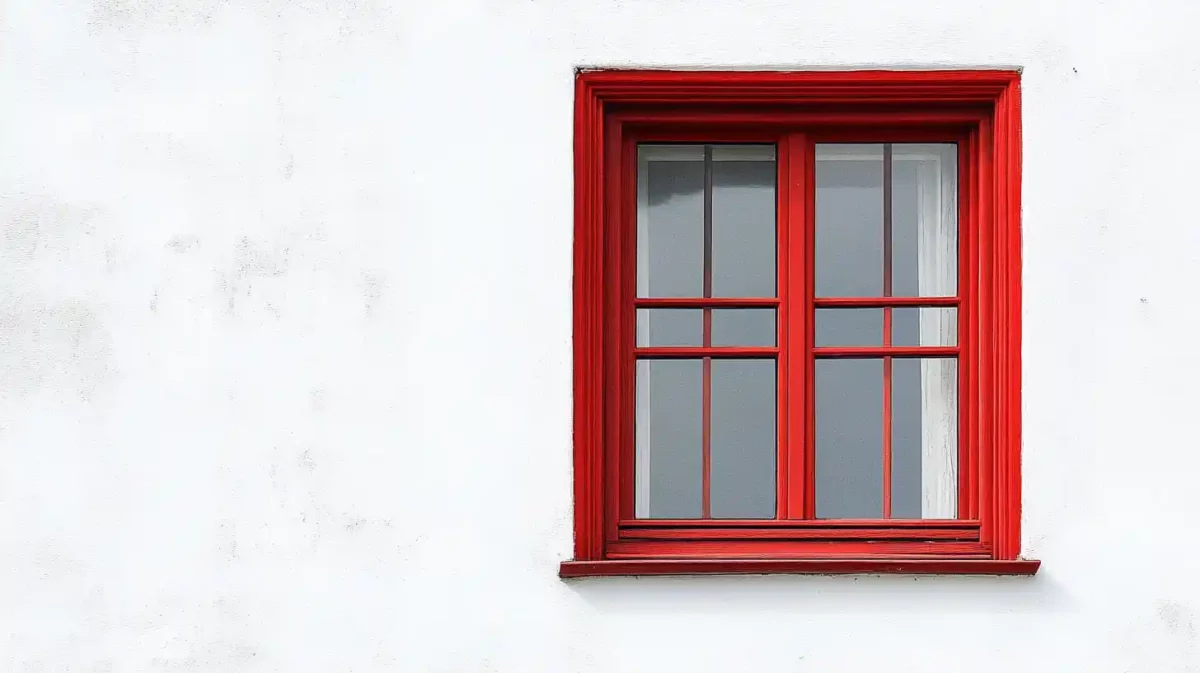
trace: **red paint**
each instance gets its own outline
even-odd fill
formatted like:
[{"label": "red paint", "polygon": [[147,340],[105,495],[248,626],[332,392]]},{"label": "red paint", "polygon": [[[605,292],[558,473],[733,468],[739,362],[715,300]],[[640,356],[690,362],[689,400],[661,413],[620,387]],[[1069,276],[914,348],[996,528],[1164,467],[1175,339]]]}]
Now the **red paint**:
[{"label": "red paint", "polygon": [[687,346],[677,347],[640,347],[633,349],[633,354],[639,359],[694,358],[702,357],[707,358],[775,358],[781,350],[777,347],[744,347],[722,346],[715,347]]},{"label": "red paint", "polygon": [[896,307],[954,307],[960,304],[960,297],[904,297],[882,296],[880,297],[838,297],[816,298],[814,304],[816,308],[873,308]]},{"label": "red paint", "polygon": [[1040,566],[1040,561],[1030,560],[922,559],[667,559],[655,560],[568,561],[560,565],[560,577],[567,578],[597,576],[696,575],[719,574],[882,574],[1034,575]]},{"label": "red paint", "polygon": [[[575,124],[575,248],[574,257],[575,561],[563,563],[562,575],[722,572],[909,572],[1030,574],[1038,563],[1018,560],[1020,532],[1020,392],[1019,85],[1017,73],[1000,71],[759,73],[610,71],[583,73],[577,78]],[[960,396],[959,522],[881,520],[871,522],[815,521],[813,368],[818,357],[957,357],[959,364]],[[778,375],[777,509],[775,518],[761,521],[634,521],[634,362],[644,358],[762,357],[776,359]],[[813,295],[813,145],[817,142],[918,142],[960,143],[960,274],[958,296],[933,298],[861,297],[824,299]],[[778,298],[634,298],[636,282],[634,188],[636,181],[636,142],[774,142],[778,159]],[[958,347],[893,347],[813,347],[813,310],[825,307],[957,306],[960,315]],[[714,309],[713,307],[777,307],[777,347],[635,348],[635,307]],[[705,346],[711,344],[710,323],[706,319]]]},{"label": "red paint", "polygon": [[703,297],[671,298],[635,298],[634,303],[635,307],[648,309],[653,308],[769,308],[777,307],[781,300],[775,297],[763,298],[725,298]]},{"label": "red paint", "polygon": [[897,357],[952,357],[958,355],[961,351],[959,346],[871,346],[829,347],[814,347],[812,351],[817,358],[851,358],[882,357],[886,358]]},{"label": "red paint", "polygon": [[[882,507],[883,518],[891,518],[892,510],[892,487],[892,358],[886,355],[882,360]],[[892,228],[893,189],[892,184],[892,156],[893,148],[891,143],[883,143],[882,180],[882,199],[883,205],[882,222],[883,236],[882,293],[884,298],[892,296],[893,233]],[[883,308],[882,341],[884,347],[892,347],[892,308],[887,306]]]}]

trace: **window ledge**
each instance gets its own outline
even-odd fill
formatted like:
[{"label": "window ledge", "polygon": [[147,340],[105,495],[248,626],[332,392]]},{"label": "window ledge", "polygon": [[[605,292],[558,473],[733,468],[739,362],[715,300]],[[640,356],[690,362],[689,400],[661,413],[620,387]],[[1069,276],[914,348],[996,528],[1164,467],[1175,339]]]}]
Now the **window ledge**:
[{"label": "window ledge", "polygon": [[641,559],[635,560],[566,561],[560,565],[560,578],[572,578],[602,576],[700,575],[714,574],[898,574],[921,575],[1008,575],[1033,576],[1038,570],[1042,561],[1025,559],[1007,560],[975,559]]}]

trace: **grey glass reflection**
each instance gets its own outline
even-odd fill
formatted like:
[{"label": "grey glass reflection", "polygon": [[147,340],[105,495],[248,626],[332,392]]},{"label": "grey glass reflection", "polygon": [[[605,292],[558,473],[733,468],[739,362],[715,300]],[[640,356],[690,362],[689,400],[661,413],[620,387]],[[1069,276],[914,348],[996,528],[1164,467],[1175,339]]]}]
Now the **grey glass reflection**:
[{"label": "grey glass reflection", "polygon": [[882,144],[861,145],[817,144],[816,149],[815,258],[815,292],[820,297],[854,296],[878,296],[882,294],[883,242],[883,173]]},{"label": "grey glass reflection", "polygon": [[648,297],[698,297],[703,295],[703,212],[704,174],[703,145],[672,146],[658,145],[640,145],[639,149],[637,254],[638,258],[638,295]]},{"label": "grey glass reflection", "polygon": [[711,342],[713,346],[776,346],[775,309],[713,309],[712,314],[712,331]]},{"label": "grey glass reflection", "polygon": [[[879,296],[883,293],[884,211],[884,144],[818,144],[816,150],[816,291],[818,296]],[[951,296],[956,293],[957,255],[957,149],[955,144],[926,144],[896,143],[891,145],[891,259],[893,296]]]},{"label": "grey glass reflection", "polygon": [[717,146],[712,147],[712,235],[712,295],[718,297],[769,297],[776,295],[776,165],[773,146]]},{"label": "grey glass reflection", "polygon": [[691,346],[702,346],[703,311],[699,309],[637,309],[637,347]]},{"label": "grey glass reflection", "polygon": [[694,518],[702,516],[702,365],[700,360],[639,360],[636,367],[636,396],[635,461],[636,465],[635,508],[640,518]]},{"label": "grey glass reflection", "polygon": [[817,360],[815,372],[816,442],[816,514],[818,518],[877,518],[882,516],[882,361],[878,359]]},{"label": "grey glass reflection", "polygon": [[921,427],[922,419],[920,359],[892,359],[892,518],[921,518]]},{"label": "grey glass reflection", "polygon": [[819,309],[815,311],[815,346],[878,346],[883,344],[883,310],[876,308],[855,308],[853,309]]},{"label": "grey glass reflection", "polygon": [[[918,359],[896,358],[892,365],[892,517],[897,518],[923,518],[923,499],[924,460],[938,454],[945,460],[944,465],[930,465],[934,474],[946,475],[951,484],[956,483],[951,454],[957,451],[955,442],[956,428],[949,426],[957,423],[957,363],[952,359]],[[954,518],[951,510],[945,513],[946,518]],[[926,444],[929,444],[930,454],[926,456]]]},{"label": "grey glass reflection", "polygon": [[952,307],[923,307],[919,308],[893,308],[893,344],[899,346],[953,346],[957,344],[957,320],[956,309]]},{"label": "grey glass reflection", "polygon": [[892,295],[897,296],[954,296],[957,285],[957,147],[953,144],[916,144],[902,143],[893,145],[892,180]]},{"label": "grey glass reflection", "polygon": [[776,441],[776,373],[774,360],[712,359],[711,364],[711,436],[710,513],[713,518],[773,518],[775,513]]}]

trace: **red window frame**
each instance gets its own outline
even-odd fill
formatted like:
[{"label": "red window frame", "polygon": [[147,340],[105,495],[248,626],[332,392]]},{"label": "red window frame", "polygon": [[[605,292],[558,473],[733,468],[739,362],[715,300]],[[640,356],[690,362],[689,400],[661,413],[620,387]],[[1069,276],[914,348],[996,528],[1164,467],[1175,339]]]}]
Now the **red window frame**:
[{"label": "red window frame", "polygon": [[[1034,574],[1041,563],[1020,558],[1020,75],[1012,71],[703,72],[596,71],[577,74],[575,118],[574,380],[574,558],[561,564],[560,575],[806,572],[829,573],[883,572],[991,574]],[[872,355],[896,357],[943,350],[959,359],[959,518],[955,520],[814,519],[811,401],[813,358],[861,355],[863,349],[813,347],[812,222],[814,146],[816,142],[956,142],[959,149],[959,284],[956,298],[823,299],[820,305],[903,306],[953,305],[960,311],[957,347],[871,347]],[[768,356],[778,359],[778,516],[771,521],[634,519],[632,482],[634,330],[635,306],[777,306],[778,348],[720,348],[714,355]],[[636,145],[640,142],[776,142],[778,166],[778,298],[762,300],[635,299],[634,228]],[[696,357],[696,347],[635,349],[644,355]]]}]

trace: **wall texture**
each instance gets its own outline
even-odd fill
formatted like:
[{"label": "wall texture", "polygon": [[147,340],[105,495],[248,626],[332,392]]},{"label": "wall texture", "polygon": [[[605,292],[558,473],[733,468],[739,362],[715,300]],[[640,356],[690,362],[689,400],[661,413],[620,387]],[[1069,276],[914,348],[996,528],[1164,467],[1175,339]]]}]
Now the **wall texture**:
[{"label": "wall texture", "polygon": [[[1200,230],[1195,217],[1200,4],[1186,0],[840,0],[570,0],[241,0],[3,0],[0,16],[0,670],[40,672],[242,671],[327,672],[995,671],[1170,672],[1200,670],[1199,453],[1195,443]],[[759,577],[558,581],[556,564],[570,554],[570,305],[572,69],[579,64],[774,67],[1021,65],[1025,68],[1025,554],[1045,560],[1037,578]]]}]

